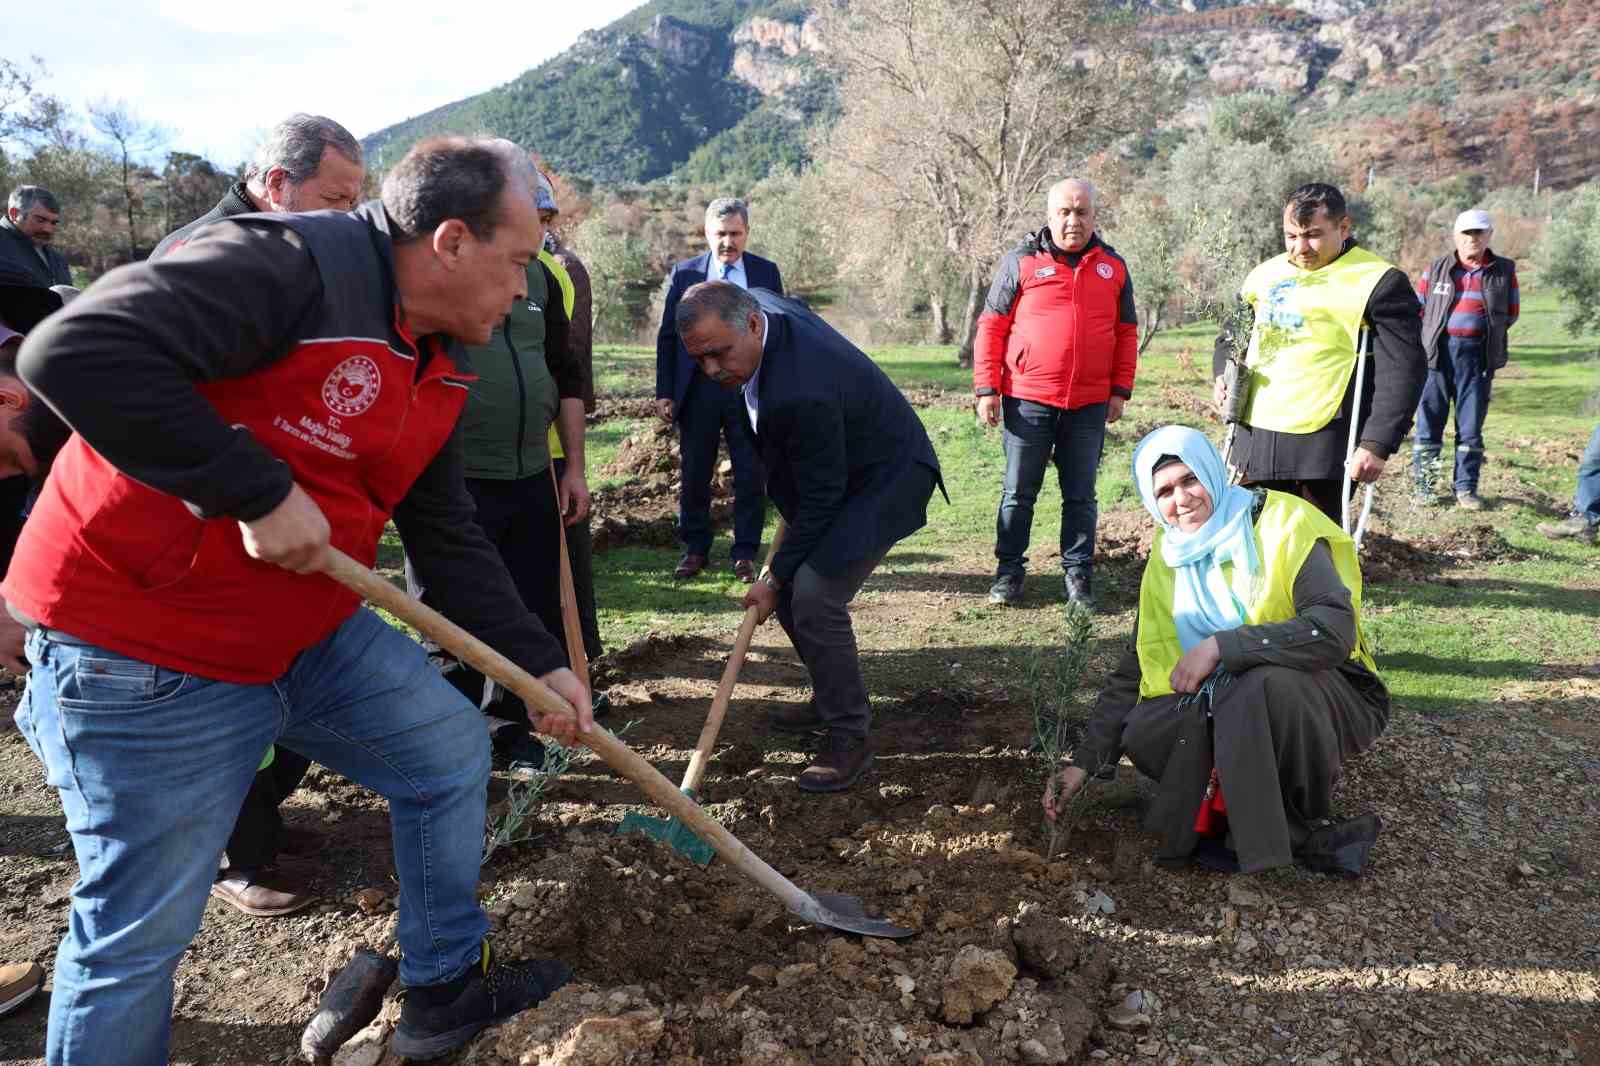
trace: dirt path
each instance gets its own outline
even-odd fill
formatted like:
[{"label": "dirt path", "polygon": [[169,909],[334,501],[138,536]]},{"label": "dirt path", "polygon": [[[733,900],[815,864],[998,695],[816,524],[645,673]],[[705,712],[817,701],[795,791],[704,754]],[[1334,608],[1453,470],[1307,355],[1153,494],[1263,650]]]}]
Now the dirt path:
[{"label": "dirt path", "polygon": [[[1133,771],[1092,793],[1063,859],[1043,861],[1029,712],[1008,687],[1003,633],[990,648],[942,647],[938,633],[983,592],[987,563],[977,556],[943,562],[937,575],[892,565],[864,592],[855,615],[875,704],[880,755],[873,776],[846,796],[806,798],[792,786],[805,754],[763,726],[766,711],[805,698],[804,675],[775,627],[760,632],[704,789],[720,818],[803,888],[858,894],[872,911],[919,930],[908,942],[865,942],[793,926],[779,907],[717,862],[702,873],[651,841],[608,835],[638,794],[591,763],[559,782],[540,816],[540,840],[498,855],[483,876],[498,941],[507,953],[556,953],[572,962],[582,983],[478,1042],[457,1061],[484,1063],[1195,1063],[1600,1063],[1600,917],[1593,888],[1600,836],[1600,666],[1549,662],[1540,680],[1507,686],[1496,703],[1449,718],[1403,714],[1341,787],[1342,810],[1376,810],[1388,825],[1369,876],[1356,883],[1291,872],[1245,879],[1153,868],[1153,840],[1139,829]],[[287,805],[290,821],[327,830],[335,843],[308,873],[329,901],[307,915],[252,922],[214,902],[178,973],[174,1062],[225,1066],[285,1062],[328,974],[359,941],[381,946],[393,936],[387,821],[370,794],[319,771]],[[0,958],[52,961],[75,872],[54,797],[18,733],[0,731]],[[671,778],[680,774],[721,670],[726,641],[677,638],[644,640],[615,657],[614,723]],[[40,1061],[44,999],[0,1023],[0,1063]],[[1107,515],[1109,608],[1126,608],[1138,531]],[[378,1025],[347,1052],[344,1063],[375,1062]],[[1487,579],[1483,569],[1455,571],[1453,580]]]}]

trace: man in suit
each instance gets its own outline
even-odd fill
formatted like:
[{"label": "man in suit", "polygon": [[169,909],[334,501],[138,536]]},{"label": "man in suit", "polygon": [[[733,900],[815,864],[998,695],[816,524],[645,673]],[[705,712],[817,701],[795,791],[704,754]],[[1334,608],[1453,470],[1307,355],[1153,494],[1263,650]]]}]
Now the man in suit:
[{"label": "man in suit", "polygon": [[748,584],[756,578],[754,559],[766,518],[765,471],[740,427],[746,413],[737,395],[717,387],[698,368],[684,346],[676,322],[676,307],[687,289],[706,280],[724,280],[743,289],[765,289],[783,295],[782,277],[776,264],[744,251],[748,236],[748,210],[743,200],[719,197],[708,205],[705,224],[708,253],[676,263],[671,273],[657,343],[656,411],[661,418],[679,425],[681,458],[679,535],[686,552],[674,571],[675,579],[691,578],[707,565],[712,541],[710,514],[711,490],[719,437],[725,436],[732,464],[735,489],[734,529],[731,559],[736,577]]},{"label": "man in suit", "polygon": [[20,185],[10,192],[5,216],[0,222],[0,266],[6,267],[6,272],[19,274],[40,287],[47,288],[56,284],[70,285],[72,281],[70,269],[64,256],[51,245],[63,213],[58,199],[48,190],[36,185]]},{"label": "man in suit", "polygon": [[675,305],[676,330],[701,373],[735,397],[742,423],[769,473],[769,491],[789,530],[769,572],[752,585],[743,602],[764,620],[775,611],[806,667],[815,693],[812,702],[773,717],[773,727],[796,732],[826,731],[820,752],[798,781],[803,791],[828,792],[849,788],[871,764],[870,711],[847,606],[892,545],[925,525],[927,504],[935,487],[943,488],[937,456],[916,413],[883,371],[868,357],[800,303],[763,290],[746,291],[731,283],[709,282],[691,287]]}]

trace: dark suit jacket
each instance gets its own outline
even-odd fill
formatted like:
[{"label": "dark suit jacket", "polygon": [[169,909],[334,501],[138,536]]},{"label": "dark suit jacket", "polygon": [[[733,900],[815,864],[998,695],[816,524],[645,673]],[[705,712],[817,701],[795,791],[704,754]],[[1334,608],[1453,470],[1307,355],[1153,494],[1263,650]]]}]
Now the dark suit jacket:
[{"label": "dark suit jacket", "polygon": [[25,281],[46,288],[52,285],[72,283],[70,268],[63,254],[53,247],[45,246],[44,253],[50,265],[40,258],[37,246],[7,218],[0,218],[0,273],[4,273],[10,281],[20,283]]},{"label": "dark suit jacket", "polygon": [[926,525],[926,506],[935,486],[943,487],[937,456],[916,412],[878,365],[799,302],[764,290],[751,289],[767,316],[768,330],[758,384],[758,422],[752,436],[768,472],[767,492],[788,525],[786,540],[772,563],[774,575],[788,584],[803,562],[825,575],[836,573],[873,552],[881,551]]},{"label": "dark suit jacket", "polygon": [[[706,280],[712,257],[708,251],[696,257],[676,263],[669,276],[668,290],[657,338],[657,364],[656,397],[674,401],[675,418],[681,418],[684,398],[694,375],[699,372],[677,335],[675,317],[678,301],[688,288]],[[767,289],[782,295],[783,291],[781,276],[777,265],[767,259],[745,252],[743,261],[748,287]]]}]

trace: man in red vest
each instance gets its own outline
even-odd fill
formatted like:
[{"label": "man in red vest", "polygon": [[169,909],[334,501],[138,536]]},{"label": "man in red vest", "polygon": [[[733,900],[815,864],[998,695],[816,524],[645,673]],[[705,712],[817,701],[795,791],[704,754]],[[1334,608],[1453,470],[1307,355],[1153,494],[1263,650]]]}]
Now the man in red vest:
[{"label": "man in red vest", "polygon": [[1097,192],[1087,181],[1067,179],[1052,185],[1047,198],[1047,224],[1002,258],[976,329],[974,383],[979,419],[991,426],[1004,422],[1005,471],[996,531],[997,576],[989,595],[990,603],[1013,605],[1022,601],[1026,557],[1035,505],[1049,462],[1055,464],[1063,503],[1059,547],[1066,596],[1075,606],[1092,607],[1091,576],[1097,518],[1095,482],[1107,425],[1118,420],[1132,392],[1137,354],[1137,316],[1127,263],[1096,234]]},{"label": "man in red vest", "polygon": [[429,666],[421,648],[320,572],[331,545],[370,565],[391,515],[413,562],[447,614],[580,707],[581,722],[535,716],[536,727],[566,744],[589,725],[589,693],[566,668],[559,645],[521,603],[498,555],[471,518],[458,425],[471,373],[459,341],[480,345],[525,289],[525,268],[538,251],[539,230],[528,164],[483,141],[440,139],[417,145],[385,179],[381,200],[345,213],[247,215],[215,222],[165,259],[119,268],[27,337],[18,359],[20,375],[74,430],[35,505],[0,593],[28,633],[29,689],[17,723],[59,790],[80,868],[68,932],[58,952],[46,1053],[48,1066],[167,1063],[174,968],[200,921],[219,857],[262,755],[276,743],[384,794],[390,805],[399,891],[401,978],[408,990],[393,1049],[404,1058],[430,1058],[464,1044],[477,1030],[541,1000],[570,975],[560,962],[502,963],[487,951],[487,919],[476,900],[490,755],[477,710]]}]

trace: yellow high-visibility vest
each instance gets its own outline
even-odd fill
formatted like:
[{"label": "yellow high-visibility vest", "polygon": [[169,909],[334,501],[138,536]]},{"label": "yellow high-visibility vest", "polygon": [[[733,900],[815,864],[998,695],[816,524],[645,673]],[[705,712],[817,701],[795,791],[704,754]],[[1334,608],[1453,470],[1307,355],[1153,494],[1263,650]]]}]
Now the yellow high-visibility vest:
[{"label": "yellow high-visibility vest", "polygon": [[1260,264],[1248,274],[1239,295],[1255,309],[1255,323],[1246,360],[1250,375],[1250,391],[1243,421],[1253,428],[1304,434],[1320,430],[1335,418],[1351,378],[1364,311],[1379,280],[1393,265],[1357,245],[1318,271],[1305,271],[1294,265],[1284,254]]},{"label": "yellow high-visibility vest", "polygon": [[[548,250],[541,249],[537,258],[546,265],[557,281],[562,293],[563,304],[569,323],[573,315],[575,302],[575,288],[569,273],[554,257]],[[555,459],[564,458],[564,453],[555,424],[553,422],[548,429],[548,445],[551,457]]]},{"label": "yellow high-visibility vest", "polygon": [[[1294,582],[1309,553],[1318,540],[1328,543],[1339,577],[1350,592],[1357,622],[1357,640],[1351,655],[1376,674],[1376,665],[1368,651],[1360,622],[1362,582],[1353,539],[1319,510],[1299,497],[1270,490],[1254,527],[1260,572],[1254,576],[1235,571],[1229,577],[1234,593],[1246,609],[1246,625],[1259,625],[1286,621],[1297,615],[1293,595]],[[1169,676],[1183,654],[1173,615],[1175,572],[1162,558],[1161,545],[1165,530],[1156,533],[1141,583],[1136,650],[1141,670],[1140,695],[1144,700],[1173,693]]]}]

